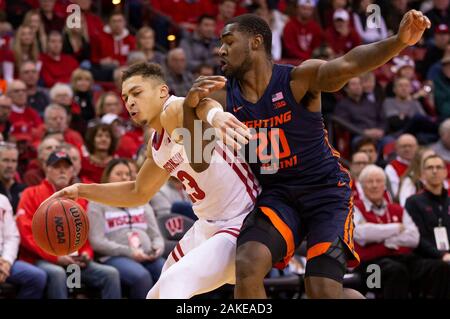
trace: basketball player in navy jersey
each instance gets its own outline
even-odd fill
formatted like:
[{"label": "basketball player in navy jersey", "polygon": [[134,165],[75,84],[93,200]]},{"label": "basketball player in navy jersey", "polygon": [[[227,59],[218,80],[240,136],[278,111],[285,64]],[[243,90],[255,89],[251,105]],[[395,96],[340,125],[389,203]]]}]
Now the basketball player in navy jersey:
[{"label": "basketball player in navy jersey", "polygon": [[[307,296],[311,298],[347,298],[356,296],[343,289],[342,282],[347,265],[357,265],[360,260],[353,247],[353,206],[351,194],[351,179],[348,173],[338,162],[339,154],[329,145],[321,113],[320,92],[337,92],[353,77],[381,66],[408,46],[416,44],[421,38],[424,31],[431,26],[430,22],[421,12],[413,10],[405,14],[396,35],[378,42],[357,47],[346,54],[332,61],[308,60],[296,67],[273,64],[271,57],[271,31],[266,22],[254,15],[241,15],[229,21],[222,31],[220,53],[223,63],[222,69],[227,78],[198,78],[191,90],[199,92],[196,98],[185,101],[185,105],[196,108],[197,117],[224,131],[228,128],[238,129],[227,137],[237,140],[236,136],[247,137],[249,132],[239,128],[236,118],[248,127],[257,129],[251,138],[258,139],[257,162],[247,159],[263,188],[254,211],[246,218],[239,236],[236,261],[235,298],[266,298],[263,279],[272,267],[285,267],[303,238],[307,241],[307,262],[305,280]],[[210,92],[226,85],[226,90],[217,91],[207,97]],[[216,101],[226,107],[226,113]]]}]

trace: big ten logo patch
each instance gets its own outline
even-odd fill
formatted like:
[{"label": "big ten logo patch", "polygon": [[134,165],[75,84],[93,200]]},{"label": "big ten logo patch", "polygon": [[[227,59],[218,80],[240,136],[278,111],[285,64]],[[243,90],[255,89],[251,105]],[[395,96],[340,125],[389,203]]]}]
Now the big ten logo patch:
[{"label": "big ten logo patch", "polygon": [[66,12],[71,14],[68,15],[68,16],[66,20],[66,24],[67,28],[72,29],[77,29],[81,28],[81,10],[79,6],[80,5],[73,4],[69,4],[71,5],[67,6]]},{"label": "big ten logo patch", "polygon": [[165,223],[165,227],[168,232],[169,232],[170,236],[173,236],[179,233],[182,233],[184,229],[184,221],[182,217],[175,217],[168,219]]}]

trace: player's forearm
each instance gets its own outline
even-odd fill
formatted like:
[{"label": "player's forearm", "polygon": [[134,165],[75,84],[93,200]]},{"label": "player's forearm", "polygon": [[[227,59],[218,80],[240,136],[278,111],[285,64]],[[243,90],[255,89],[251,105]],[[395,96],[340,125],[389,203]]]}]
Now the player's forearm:
[{"label": "player's forearm", "polygon": [[312,85],[317,91],[330,92],[334,92],[340,90],[351,78],[373,70],[381,66],[386,63],[404,49],[407,46],[399,40],[396,35],[387,39],[373,43],[356,47],[343,56],[331,61],[325,63],[320,66],[316,80]]},{"label": "player's forearm", "polygon": [[133,180],[129,182],[108,183],[102,184],[77,184],[79,197],[114,207],[133,207],[141,205],[147,202],[150,199],[137,191],[136,184]]},{"label": "player's forearm", "polygon": [[350,64],[350,70],[351,74],[361,74],[372,70],[383,65],[407,47],[407,45],[401,42],[396,35],[389,38],[373,43],[356,47],[343,56],[343,59]]}]

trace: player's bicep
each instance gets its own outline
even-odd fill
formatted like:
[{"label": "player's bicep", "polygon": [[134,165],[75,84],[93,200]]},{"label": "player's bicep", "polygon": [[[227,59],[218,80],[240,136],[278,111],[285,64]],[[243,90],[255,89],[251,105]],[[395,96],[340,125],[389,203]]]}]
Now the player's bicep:
[{"label": "player's bicep", "polygon": [[355,69],[349,61],[343,57],[339,57],[339,58],[323,63],[319,66],[317,71],[316,80],[313,82],[316,89],[320,91],[327,92],[335,92],[340,90],[349,80],[351,78],[356,75],[352,70]]}]

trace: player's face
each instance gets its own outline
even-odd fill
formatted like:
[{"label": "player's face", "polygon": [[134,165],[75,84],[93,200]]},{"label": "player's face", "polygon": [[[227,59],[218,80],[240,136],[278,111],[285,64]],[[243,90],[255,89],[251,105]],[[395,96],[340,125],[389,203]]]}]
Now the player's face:
[{"label": "player's face", "polygon": [[161,114],[163,104],[168,95],[168,87],[154,79],[144,78],[140,75],[131,77],[125,80],[122,85],[122,97],[125,103],[126,108],[132,120],[142,126],[148,125],[152,126],[152,124]]},{"label": "player's face", "polygon": [[251,69],[252,61],[251,57],[250,42],[251,38],[247,35],[241,32],[237,31],[237,27],[236,24],[230,24],[225,26],[221,36],[221,40],[222,44],[219,51],[219,54],[221,58],[222,66],[222,70],[227,77],[233,77],[238,79],[242,78],[247,71]]}]

